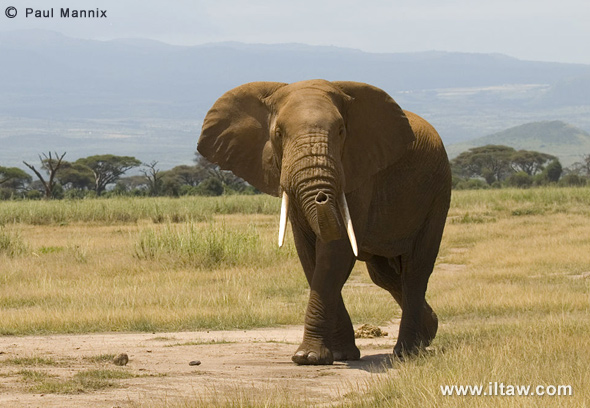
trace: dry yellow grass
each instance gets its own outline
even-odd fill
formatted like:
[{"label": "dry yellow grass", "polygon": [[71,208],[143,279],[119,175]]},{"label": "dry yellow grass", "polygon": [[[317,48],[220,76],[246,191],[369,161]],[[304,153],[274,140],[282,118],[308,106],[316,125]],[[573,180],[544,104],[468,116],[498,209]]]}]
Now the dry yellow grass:
[{"label": "dry yellow grass", "polygon": [[[369,384],[364,392],[350,395],[343,405],[358,406],[490,407],[587,406],[590,399],[590,352],[590,188],[576,189],[556,189],[469,191],[455,192],[438,262],[429,285],[428,299],[441,318],[441,327],[429,353],[396,366],[380,384]],[[275,250],[277,215],[267,213],[274,204],[257,198],[254,206],[262,209],[259,215],[251,206],[247,213],[221,216],[210,213],[201,220],[188,217],[185,209],[195,205],[180,201],[170,204],[170,211],[184,216],[168,217],[166,202],[158,202],[158,217],[144,216],[129,221],[112,216],[108,201],[101,201],[103,214],[111,214],[103,221],[85,221],[84,208],[76,207],[78,222],[63,222],[63,218],[40,226],[21,221],[0,228],[0,334],[108,331],[181,330],[199,328],[232,328],[301,323],[307,298],[307,285],[298,264],[291,236],[280,253]],[[354,323],[381,323],[400,315],[389,295],[371,284],[363,266],[357,266],[343,292]],[[443,397],[440,385],[485,385],[494,381],[518,385],[571,385],[574,395],[567,397]],[[222,257],[208,265],[189,255],[192,234],[206,234],[211,224],[226,230],[230,244],[240,233],[252,240],[246,248],[236,244],[237,263],[225,262]],[[34,207],[20,209],[21,217],[35,220]],[[150,256],[141,256],[142,243],[155,250]],[[138,207],[150,209],[150,201],[132,203]],[[206,208],[222,208],[219,203],[208,202]],[[257,261],[243,251],[251,247]],[[235,200],[229,212],[240,212]],[[9,214],[0,202],[0,214]],[[246,400],[238,404],[259,406]]]},{"label": "dry yellow grass", "polygon": [[[389,377],[378,384],[370,384],[367,393],[351,397],[351,406],[492,407],[586,407],[590,398],[589,352],[590,310],[590,189],[574,190],[549,189],[525,191],[454,192],[454,199],[437,266],[429,284],[429,300],[441,319],[442,325],[429,353],[396,366]],[[573,396],[443,396],[440,387],[446,385],[482,385],[486,391],[490,382],[527,386],[571,386]]]},{"label": "dry yellow grass", "polygon": [[[216,221],[185,224],[155,224],[148,220],[129,225],[70,224],[63,226],[14,225],[9,228],[27,250],[18,254],[0,254],[0,334],[76,333],[110,331],[137,331],[246,328],[301,323],[307,300],[307,284],[298,262],[291,238],[280,251],[276,246],[276,217],[267,215],[228,215],[216,217]],[[384,300],[366,304],[375,288],[368,286],[359,269],[347,289],[350,307],[363,320],[380,322],[394,315],[393,303],[389,312],[382,308],[383,301],[391,301],[385,292],[378,294]],[[151,255],[145,255],[151,247]]]},{"label": "dry yellow grass", "polygon": [[[299,322],[305,298],[305,284],[303,276],[293,271],[298,265],[288,259],[275,269],[268,265],[249,268],[242,265],[211,269],[197,268],[189,263],[177,262],[172,252],[155,258],[143,259],[136,257],[136,247],[142,234],[148,231],[157,235],[168,229],[183,229],[182,225],[141,223],[137,225],[109,226],[92,225],[44,226],[18,226],[19,235],[29,248],[25,254],[1,257],[0,263],[2,272],[0,333],[9,334],[51,333],[60,332],[179,330],[206,328],[248,327]],[[265,296],[276,284],[280,282],[285,292],[292,291],[290,301],[285,303],[282,298]],[[226,222],[232,224],[232,228],[248,229],[248,222],[235,221],[228,215]],[[286,247],[287,254],[292,250]]]}]

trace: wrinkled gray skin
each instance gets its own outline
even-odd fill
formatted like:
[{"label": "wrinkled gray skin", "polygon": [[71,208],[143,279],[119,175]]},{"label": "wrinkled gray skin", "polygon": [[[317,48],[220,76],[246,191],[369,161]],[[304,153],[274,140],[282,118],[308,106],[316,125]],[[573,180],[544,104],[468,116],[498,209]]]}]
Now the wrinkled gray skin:
[{"label": "wrinkled gray skin", "polygon": [[290,199],[289,216],[299,257],[310,287],[303,341],[291,359],[298,364],[331,364],[335,360],[357,360],[361,355],[355,344],[353,327],[341,295],[341,290],[356,261],[341,216],[341,193],[345,193],[359,248],[358,259],[366,262],[371,278],[376,284],[390,292],[402,309],[401,324],[394,354],[401,357],[429,344],[437,333],[438,319],[424,297],[439,248],[450,200],[451,176],[446,152],[435,129],[423,119],[413,113],[405,112],[382,90],[363,83],[313,80],[289,84],[270,82],[258,82],[246,84],[227,92],[214,105],[206,116],[197,149],[204,157],[243,178],[262,191],[277,196],[286,192]]}]

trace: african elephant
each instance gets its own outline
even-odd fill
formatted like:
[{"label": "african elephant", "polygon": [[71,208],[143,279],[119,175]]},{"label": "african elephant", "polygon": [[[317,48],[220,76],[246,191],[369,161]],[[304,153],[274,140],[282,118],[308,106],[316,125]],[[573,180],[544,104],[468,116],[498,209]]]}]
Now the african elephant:
[{"label": "african elephant", "polygon": [[303,341],[291,359],[298,364],[331,364],[335,361],[360,359],[360,353],[355,344],[353,327],[340,292],[357,259],[366,262],[370,276],[374,283],[390,292],[402,309],[400,328],[394,354],[399,357],[429,344],[437,332],[438,318],[424,298],[437,255],[450,202],[451,174],[448,159],[439,135],[429,123],[415,114],[403,111],[389,95],[382,90],[364,83],[317,80],[309,80],[290,84],[274,82],[253,82],[234,88],[220,97],[205,116],[197,150],[209,160],[241,177],[263,192],[282,198],[281,222],[278,245],[282,244],[287,218],[291,221],[296,248],[310,288],[310,295],[306,312]]}]

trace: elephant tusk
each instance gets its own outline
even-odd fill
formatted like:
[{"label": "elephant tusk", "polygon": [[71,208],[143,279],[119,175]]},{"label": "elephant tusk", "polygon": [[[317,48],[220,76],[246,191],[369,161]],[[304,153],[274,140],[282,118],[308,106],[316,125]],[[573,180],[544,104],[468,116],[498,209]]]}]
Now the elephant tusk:
[{"label": "elephant tusk", "polygon": [[347,232],[353,252],[356,258],[358,255],[358,248],[354,231],[352,223],[347,202],[343,192],[341,195],[341,204],[340,208],[342,216],[344,220]]},{"label": "elephant tusk", "polygon": [[279,234],[278,243],[279,248],[283,246],[287,225],[288,214],[289,198],[286,192],[283,192],[282,199],[280,218]]}]

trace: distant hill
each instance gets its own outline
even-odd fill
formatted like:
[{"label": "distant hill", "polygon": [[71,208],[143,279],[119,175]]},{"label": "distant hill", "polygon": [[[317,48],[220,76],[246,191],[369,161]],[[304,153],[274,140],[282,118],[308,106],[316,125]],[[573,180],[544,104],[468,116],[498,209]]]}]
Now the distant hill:
[{"label": "distant hill", "polygon": [[555,105],[568,106],[576,106],[574,105],[587,106],[590,102],[590,75],[583,75],[579,76],[566,78],[554,84],[543,97],[542,100],[543,104],[551,103]]},{"label": "distant hill", "polygon": [[557,156],[565,167],[580,160],[582,154],[590,154],[590,133],[561,121],[555,121],[544,121],[529,123],[507,129],[503,131],[462,143],[450,145],[446,148],[450,158],[454,158],[462,152],[474,147],[484,146],[489,144],[510,146],[518,150],[531,150],[543,152]]},{"label": "distant hill", "polygon": [[[246,82],[261,80],[291,82],[307,79],[350,80],[371,83],[404,100],[411,100],[422,91],[475,88],[485,93],[488,98],[498,91],[494,87],[516,84],[557,84],[569,88],[573,78],[590,78],[590,65],[523,61],[500,54],[481,54],[438,52],[379,54],[344,48],[298,44],[246,44],[230,42],[190,46],[175,46],[148,40],[128,40],[96,41],[70,38],[55,32],[38,30],[0,32],[1,77],[11,79],[0,81],[0,92],[13,98],[0,98],[1,112],[44,118],[90,117],[96,119],[130,117],[202,118],[215,99],[227,90]],[[478,95],[469,92],[471,100]]]},{"label": "distant hill", "polygon": [[490,134],[518,124],[548,119],[560,120],[590,131],[590,65],[524,61],[498,54],[453,53],[436,51],[412,53],[369,53],[351,49],[300,44],[261,44],[219,43],[194,46],[176,46],[142,39],[102,41],[75,39],[51,31],[26,30],[0,33],[0,166],[22,166],[22,160],[35,160],[39,152],[67,151],[69,160],[94,154],[109,153],[131,155],[147,162],[158,160],[163,169],[191,162],[204,115],[213,102],[226,91],[242,83],[261,80],[291,82],[315,78],[366,82],[382,88],[392,95],[402,107],[420,114],[435,126],[446,144],[456,143]]}]

